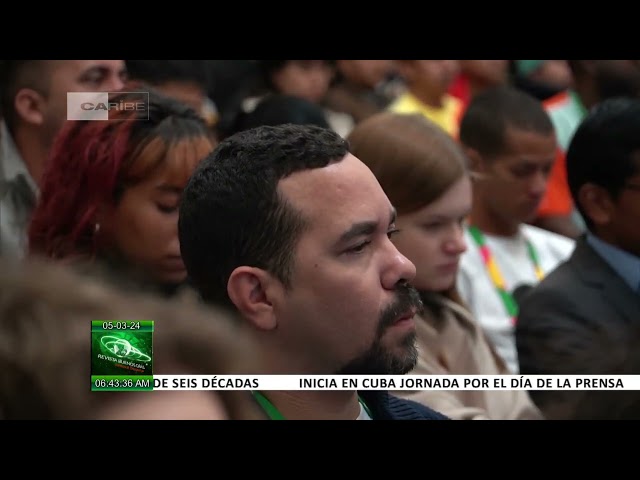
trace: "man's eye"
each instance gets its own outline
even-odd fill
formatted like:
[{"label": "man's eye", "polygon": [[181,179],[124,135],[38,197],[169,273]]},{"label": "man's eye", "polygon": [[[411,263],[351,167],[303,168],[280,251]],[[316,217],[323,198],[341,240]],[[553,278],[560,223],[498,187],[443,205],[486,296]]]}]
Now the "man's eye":
[{"label": "man's eye", "polygon": [[365,241],[349,249],[348,250],[349,253],[361,253],[371,242],[369,241]]}]

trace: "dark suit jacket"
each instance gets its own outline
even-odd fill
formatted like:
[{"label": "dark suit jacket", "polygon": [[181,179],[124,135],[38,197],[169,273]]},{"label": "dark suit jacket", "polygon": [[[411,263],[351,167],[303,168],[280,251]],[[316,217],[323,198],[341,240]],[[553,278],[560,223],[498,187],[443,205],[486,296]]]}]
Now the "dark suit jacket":
[{"label": "dark suit jacket", "polygon": [[[640,297],[591,247],[584,238],[578,240],[572,256],[522,298],[516,331],[516,343],[521,374],[550,375],[611,375],[640,374]],[[586,419],[607,419],[640,418],[640,392],[628,391],[547,391],[530,391],[531,397],[547,418]]]}]

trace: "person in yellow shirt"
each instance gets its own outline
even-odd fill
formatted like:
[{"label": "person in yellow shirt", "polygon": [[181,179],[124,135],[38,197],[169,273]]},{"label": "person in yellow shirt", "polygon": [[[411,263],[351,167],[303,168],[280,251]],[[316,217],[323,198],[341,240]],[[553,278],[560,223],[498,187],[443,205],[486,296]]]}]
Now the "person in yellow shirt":
[{"label": "person in yellow shirt", "polygon": [[399,75],[406,81],[407,91],[394,101],[388,108],[391,112],[406,114],[419,113],[438,125],[457,140],[459,121],[463,112],[463,102],[447,92],[461,69],[457,60],[396,60]]}]

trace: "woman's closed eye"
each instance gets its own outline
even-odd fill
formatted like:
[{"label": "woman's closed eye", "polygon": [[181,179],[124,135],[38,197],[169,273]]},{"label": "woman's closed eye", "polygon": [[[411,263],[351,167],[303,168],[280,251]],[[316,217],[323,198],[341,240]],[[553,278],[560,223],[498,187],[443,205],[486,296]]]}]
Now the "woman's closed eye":
[{"label": "woman's closed eye", "polygon": [[178,210],[178,204],[170,204],[156,203],[156,208],[163,213],[169,214],[174,213]]},{"label": "woman's closed eye", "polygon": [[423,228],[427,230],[436,230],[443,227],[446,223],[442,221],[431,221],[433,222],[428,222],[424,224],[423,223]]}]

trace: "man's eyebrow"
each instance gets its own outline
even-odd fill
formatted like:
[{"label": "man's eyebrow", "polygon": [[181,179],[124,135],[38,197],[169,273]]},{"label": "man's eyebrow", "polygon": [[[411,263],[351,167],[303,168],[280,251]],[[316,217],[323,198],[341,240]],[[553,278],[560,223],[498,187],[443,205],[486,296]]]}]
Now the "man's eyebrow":
[{"label": "man's eyebrow", "polygon": [[352,240],[358,237],[363,236],[370,235],[374,233],[378,227],[378,222],[372,221],[365,221],[361,222],[355,223],[346,231],[341,235],[338,241],[339,244],[347,243]]},{"label": "man's eyebrow", "polygon": [[[344,244],[358,237],[374,234],[378,226],[378,222],[374,221],[365,221],[361,222],[355,223],[341,235],[338,241],[339,244]],[[395,221],[397,216],[396,208],[391,208],[390,215],[389,226],[396,222]]]}]

